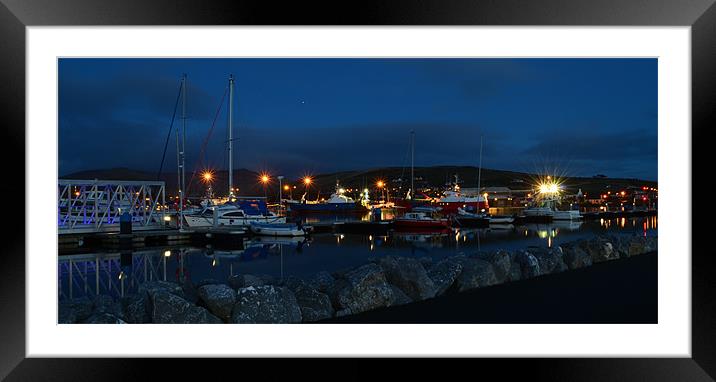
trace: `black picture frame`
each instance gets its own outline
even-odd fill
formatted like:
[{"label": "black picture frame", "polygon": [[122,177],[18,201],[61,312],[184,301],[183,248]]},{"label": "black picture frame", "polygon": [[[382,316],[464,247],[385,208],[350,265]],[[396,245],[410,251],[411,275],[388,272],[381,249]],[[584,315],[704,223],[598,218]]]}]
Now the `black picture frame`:
[{"label": "black picture frame", "polygon": [[[25,155],[25,27],[48,25],[395,25],[521,25],[690,26],[692,63],[692,190],[706,190],[708,159],[706,155],[708,124],[716,109],[716,7],[713,0],[598,1],[594,0],[484,1],[369,1],[341,2],[340,6],[305,2],[233,1],[205,2],[186,0],[179,1],[103,0],[0,0],[0,92],[2,100],[2,155],[6,177],[21,185],[20,179],[25,179],[25,167],[16,165]],[[521,370],[534,379],[567,380],[712,380],[716,373],[716,343],[714,339],[716,303],[714,298],[713,259],[705,244],[706,230],[709,226],[702,215],[692,213],[692,236],[692,358],[626,359],[559,359],[483,360],[469,363],[471,368],[480,368],[480,375],[488,375],[483,370]],[[141,360],[73,359],[41,359],[25,357],[25,217],[12,234],[6,235],[0,263],[0,333],[0,376],[13,380],[77,380],[136,379]],[[192,367],[187,362],[183,368],[173,370],[165,368],[159,372],[165,377]],[[4,187],[4,192],[15,193],[11,200],[18,201],[18,188]]]}]

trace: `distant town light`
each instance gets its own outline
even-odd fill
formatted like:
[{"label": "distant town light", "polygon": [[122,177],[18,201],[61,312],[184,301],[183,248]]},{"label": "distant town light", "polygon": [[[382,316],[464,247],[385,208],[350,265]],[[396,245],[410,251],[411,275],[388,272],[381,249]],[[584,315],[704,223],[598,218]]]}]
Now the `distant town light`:
[{"label": "distant town light", "polygon": [[287,191],[290,189],[290,186],[288,185],[284,185],[283,188],[286,192]]}]

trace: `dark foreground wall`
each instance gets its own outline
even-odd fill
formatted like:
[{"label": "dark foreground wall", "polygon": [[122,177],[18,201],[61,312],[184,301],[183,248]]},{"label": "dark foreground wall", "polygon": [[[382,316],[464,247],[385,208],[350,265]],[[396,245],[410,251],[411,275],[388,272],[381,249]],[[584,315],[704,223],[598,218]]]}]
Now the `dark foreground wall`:
[{"label": "dark foreground wall", "polygon": [[405,305],[397,306],[322,321],[319,323],[658,323],[657,297],[657,253],[645,255],[596,264],[590,267],[557,274],[467,291]]}]

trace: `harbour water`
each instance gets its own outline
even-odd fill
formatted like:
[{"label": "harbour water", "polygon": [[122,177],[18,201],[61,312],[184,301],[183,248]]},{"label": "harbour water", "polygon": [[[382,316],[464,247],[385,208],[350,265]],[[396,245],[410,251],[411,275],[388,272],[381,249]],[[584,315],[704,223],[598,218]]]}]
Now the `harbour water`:
[{"label": "harbour water", "polygon": [[403,233],[390,231],[385,236],[330,233],[315,234],[308,238],[278,238],[260,237],[246,238],[242,244],[231,248],[180,246],[150,248],[119,252],[97,252],[63,255],[58,257],[58,292],[60,300],[107,293],[118,298],[136,293],[142,283],[156,280],[177,281],[188,280],[197,283],[207,280],[226,281],[230,276],[240,274],[267,275],[279,279],[291,276],[304,277],[320,271],[331,272],[363,264],[372,258],[387,256],[430,256],[435,260],[449,256],[501,249],[521,249],[529,246],[550,247],[565,242],[606,234],[657,236],[657,216],[645,217],[605,219],[580,222],[555,222],[548,224],[532,224],[474,229],[454,229],[432,233]]}]

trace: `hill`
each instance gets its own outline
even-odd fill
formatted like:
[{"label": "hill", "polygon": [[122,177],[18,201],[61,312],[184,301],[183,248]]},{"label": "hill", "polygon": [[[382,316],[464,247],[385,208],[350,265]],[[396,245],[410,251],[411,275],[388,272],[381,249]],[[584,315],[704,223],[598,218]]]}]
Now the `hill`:
[{"label": "hill", "polygon": [[[400,178],[406,183],[403,189],[409,189],[410,169],[398,167],[379,168],[312,175],[311,198],[315,198],[315,192],[319,191],[323,195],[328,195],[333,191],[337,180],[343,187],[361,189],[367,187],[373,189],[378,180],[384,181],[391,189],[400,187]],[[477,186],[478,168],[473,166],[432,166],[432,167],[415,167],[416,187],[426,187],[439,188],[452,181],[457,173],[464,188]],[[584,193],[597,194],[611,190],[618,191],[630,186],[639,187],[657,187],[657,182],[636,179],[593,177],[569,177],[562,179],[564,186],[568,192],[576,192],[580,188]],[[508,187],[514,190],[527,190],[533,188],[538,178],[537,174],[483,168],[481,174],[481,187]],[[157,180],[157,174],[124,168],[113,168],[83,171],[60,176],[64,179],[146,180]],[[264,196],[264,188],[259,179],[259,173],[248,169],[239,169],[234,171],[234,182],[240,189],[239,194],[249,196]],[[219,171],[214,174],[213,188],[217,194],[223,195],[228,188],[228,172]],[[189,171],[186,175],[186,182],[192,185],[188,193],[191,197],[203,195],[204,187],[199,179],[200,173],[191,181],[192,175]],[[175,195],[177,188],[177,173],[162,173],[159,180],[166,181],[167,196]],[[283,185],[295,186],[293,197],[298,198],[306,190],[301,179],[284,179]],[[276,179],[272,179],[266,190],[267,195],[275,198],[278,194],[278,184]]]}]

